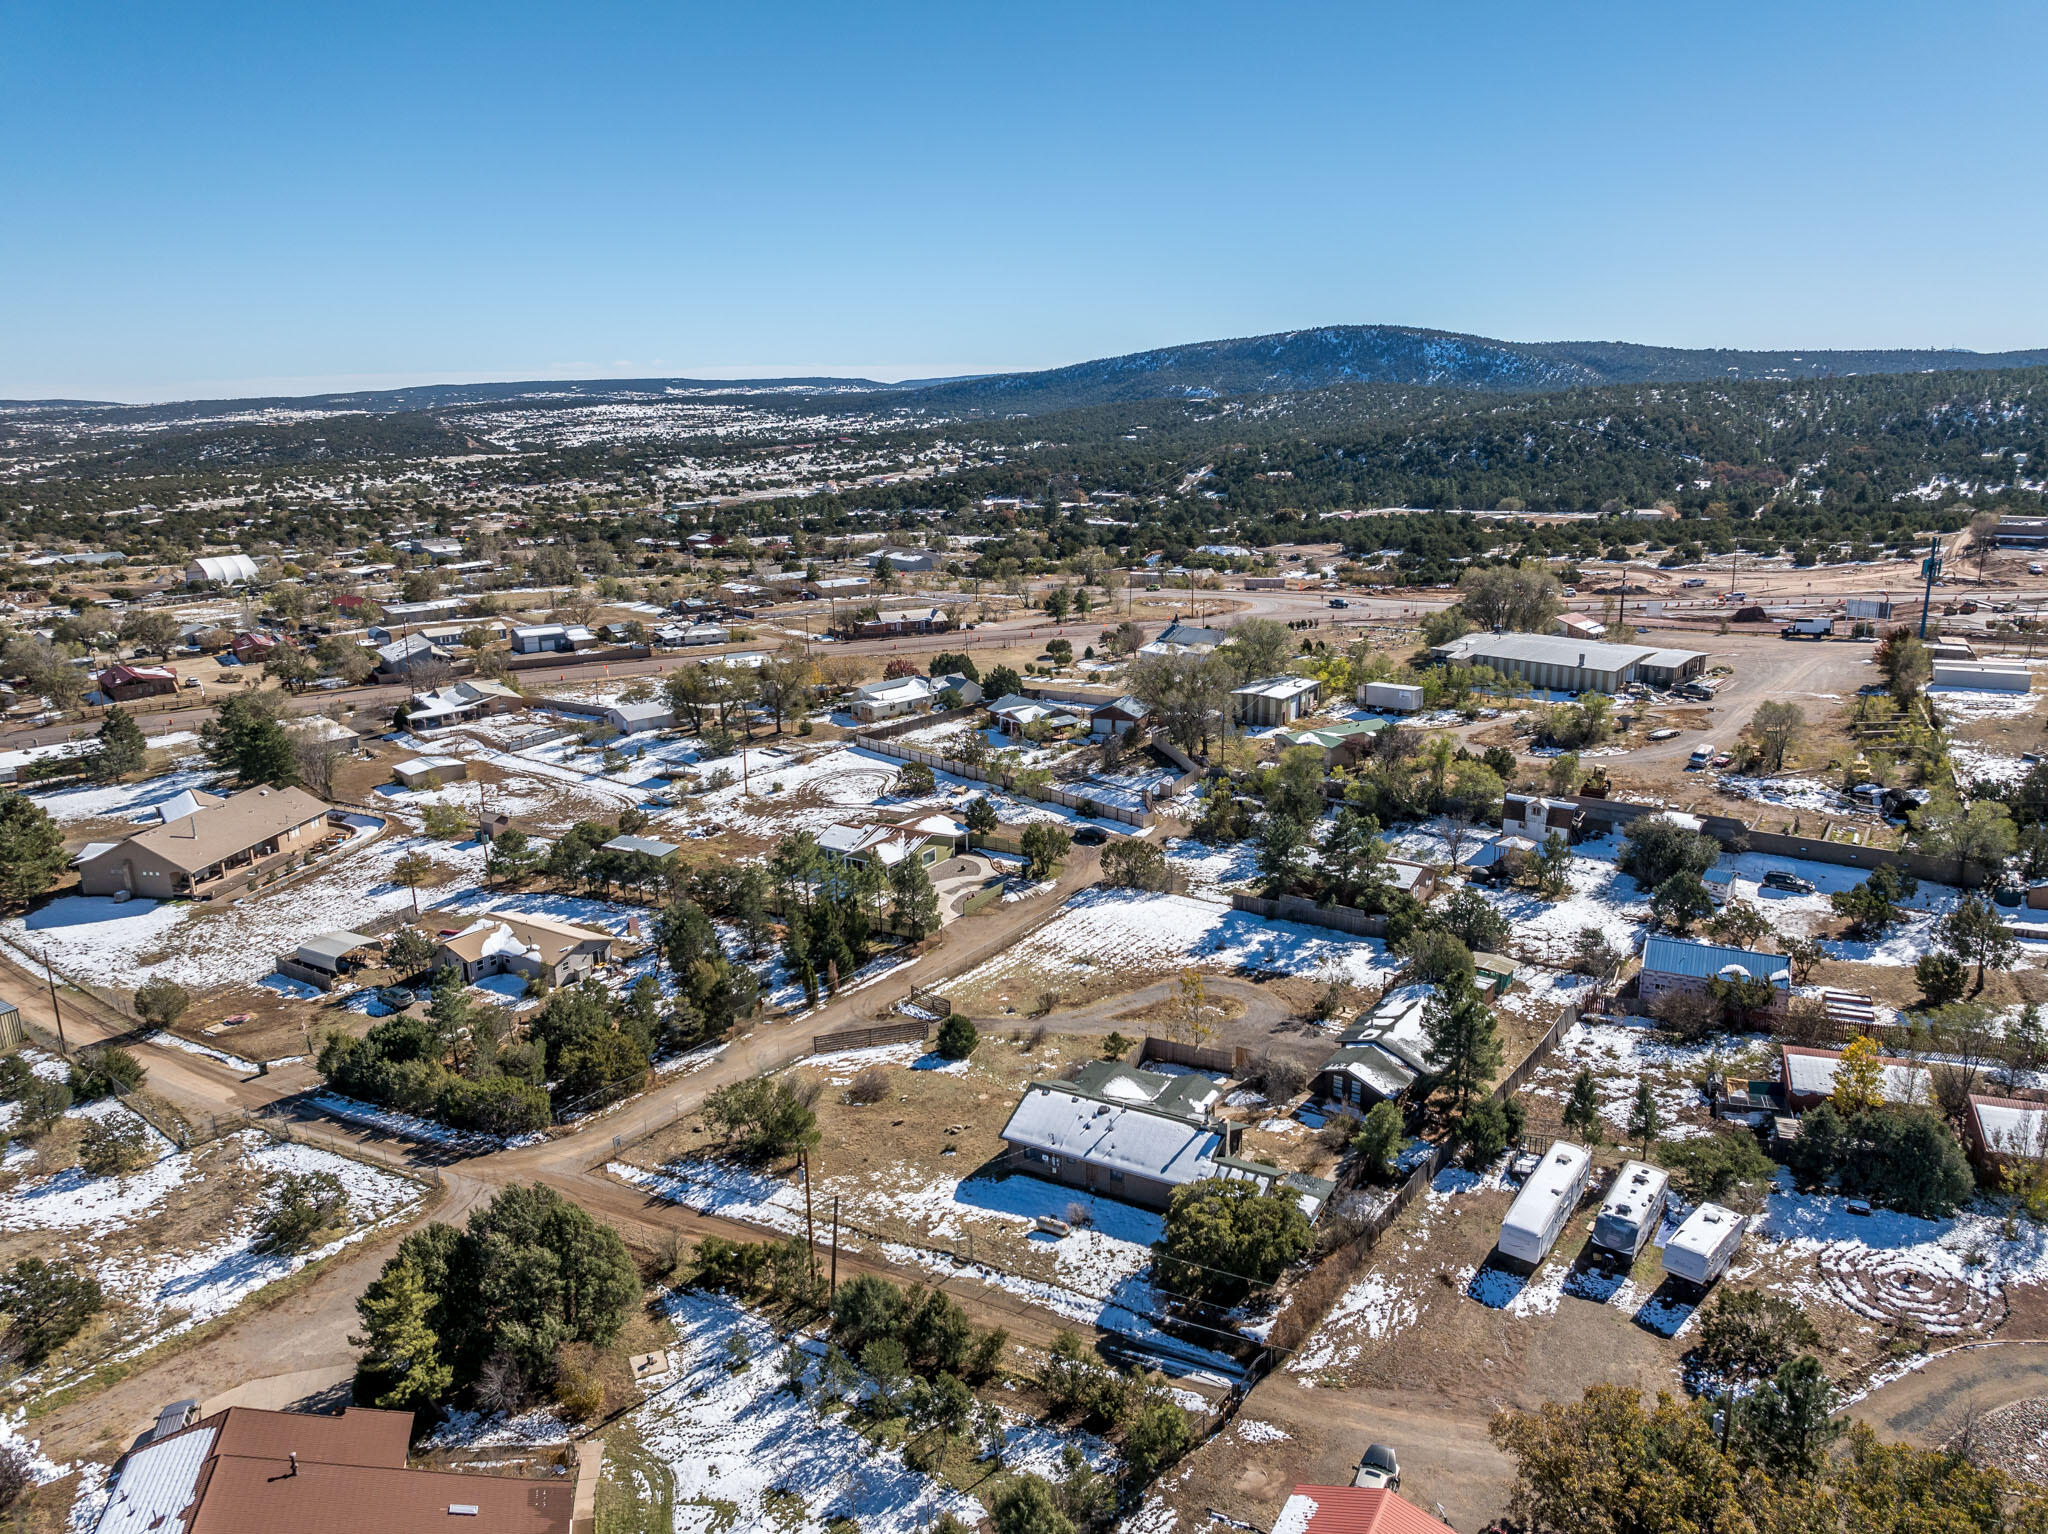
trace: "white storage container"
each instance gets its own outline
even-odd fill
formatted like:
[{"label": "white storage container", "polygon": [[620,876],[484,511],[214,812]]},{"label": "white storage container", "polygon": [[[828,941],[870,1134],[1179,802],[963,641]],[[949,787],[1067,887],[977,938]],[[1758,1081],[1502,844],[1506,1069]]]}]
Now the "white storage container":
[{"label": "white storage container", "polygon": [[1592,1240],[1599,1247],[1633,1261],[1658,1228],[1666,1204],[1669,1180],[1667,1172],[1638,1161],[1627,1161],[1621,1168],[1603,1201],[1594,1224]]},{"label": "white storage container", "polygon": [[1366,682],[1359,690],[1359,700],[1363,706],[1392,712],[1409,713],[1422,711],[1424,704],[1424,691],[1420,685],[1385,682]]},{"label": "white storage container", "polygon": [[1584,1192],[1591,1166],[1590,1154],[1584,1147],[1561,1141],[1553,1145],[1523,1185],[1502,1224],[1497,1244],[1501,1254],[1533,1266],[1541,1263],[1553,1247]]},{"label": "white storage container", "polygon": [[1722,1206],[1710,1203],[1700,1205],[1685,1220],[1666,1245],[1662,1259],[1666,1273],[1704,1288],[1713,1283],[1726,1270],[1740,1247],[1747,1218]]}]

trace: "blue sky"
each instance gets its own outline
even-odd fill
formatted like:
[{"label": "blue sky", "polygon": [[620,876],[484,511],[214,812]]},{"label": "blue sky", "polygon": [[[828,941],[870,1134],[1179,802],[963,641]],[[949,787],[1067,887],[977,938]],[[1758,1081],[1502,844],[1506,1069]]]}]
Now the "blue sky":
[{"label": "blue sky", "polygon": [[1052,365],[1164,344],[1330,323],[1397,322],[1518,339],[1622,339],[1687,346],[2048,346],[2046,6],[1844,4],[934,5],[382,3],[239,6],[20,0],[0,37],[0,397],[170,398],[487,378],[854,373],[893,378]]}]

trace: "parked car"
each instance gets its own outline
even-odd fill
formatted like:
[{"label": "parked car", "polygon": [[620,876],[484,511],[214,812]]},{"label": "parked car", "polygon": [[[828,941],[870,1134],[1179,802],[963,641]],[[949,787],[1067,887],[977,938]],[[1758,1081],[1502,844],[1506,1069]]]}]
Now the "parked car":
[{"label": "parked car", "polygon": [[1798,894],[1813,894],[1816,886],[1810,881],[1787,871],[1774,869],[1766,872],[1760,881],[1760,887]]},{"label": "parked car", "polygon": [[400,986],[387,986],[379,989],[376,994],[377,1001],[382,1005],[395,1011],[402,1011],[411,1006],[416,999],[415,994],[411,988]]},{"label": "parked car", "polygon": [[1705,579],[1696,577],[1684,580],[1681,584],[1686,588],[1696,588],[1703,587],[1706,583]]},{"label": "parked car", "polygon": [[1347,599],[1341,598],[1330,598],[1327,605],[1331,608],[1348,608],[1349,604]]},{"label": "parked car", "polygon": [[1732,764],[1733,759],[1731,754],[1725,752],[1717,754],[1714,758],[1712,765],[1718,769],[1726,768]]},{"label": "parked car", "polygon": [[1577,593],[1575,586],[1567,585],[1562,588],[1562,594],[1567,597],[1575,597]]},{"label": "parked car", "polygon": [[1395,1453],[1389,1445],[1371,1444],[1361,1458],[1354,1476],[1353,1487],[1399,1491],[1400,1475]]},{"label": "parked car", "polygon": [[1695,770],[1704,768],[1710,765],[1715,754],[1712,748],[1703,746],[1694,750],[1688,758],[1688,770]]}]

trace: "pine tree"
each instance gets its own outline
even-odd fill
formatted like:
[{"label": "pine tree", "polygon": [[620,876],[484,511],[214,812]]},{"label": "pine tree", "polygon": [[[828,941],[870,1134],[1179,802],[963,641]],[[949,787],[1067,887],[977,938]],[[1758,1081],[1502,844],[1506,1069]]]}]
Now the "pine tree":
[{"label": "pine tree", "polygon": [[1469,975],[1456,975],[1439,986],[1425,1013],[1424,1025],[1430,1048],[1431,1062],[1439,1081],[1451,1087],[1457,1106],[1461,1108],[1501,1064],[1502,1056],[1491,1011],[1473,989]]},{"label": "pine tree", "polygon": [[356,1303],[364,1334],[349,1340],[365,1350],[358,1372],[358,1399],[383,1409],[416,1410],[429,1406],[448,1392],[454,1379],[451,1367],[441,1359],[439,1340],[428,1321],[438,1299],[427,1288],[422,1274],[411,1261],[391,1261]]},{"label": "pine tree", "polygon": [[1645,1079],[1639,1083],[1630,1114],[1628,1130],[1632,1137],[1641,1142],[1645,1156],[1663,1128],[1660,1108],[1650,1083]]},{"label": "pine tree", "polygon": [[940,913],[937,893],[924,867],[914,856],[903,860],[890,871],[889,880],[896,926],[910,942],[918,942],[940,927]]},{"label": "pine tree", "polygon": [[1562,1117],[1565,1129],[1576,1132],[1589,1144],[1597,1147],[1603,1140],[1603,1129],[1597,1093],[1597,1084],[1590,1067],[1582,1066],[1574,1079]]},{"label": "pine tree", "polygon": [[68,862],[61,833],[41,805],[24,796],[15,793],[0,800],[0,897],[19,905],[41,893],[61,876]]},{"label": "pine tree", "polygon": [[131,715],[118,705],[110,709],[95,737],[95,745],[84,758],[88,773],[96,782],[113,783],[141,770],[145,763],[147,746],[144,734]]}]

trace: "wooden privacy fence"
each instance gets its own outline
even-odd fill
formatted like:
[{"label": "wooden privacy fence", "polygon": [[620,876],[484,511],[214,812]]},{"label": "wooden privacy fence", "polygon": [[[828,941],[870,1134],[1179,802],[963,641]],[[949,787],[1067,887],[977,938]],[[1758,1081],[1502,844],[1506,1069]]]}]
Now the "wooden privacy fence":
[{"label": "wooden privacy fence", "polygon": [[1384,915],[1373,915],[1346,908],[1321,906],[1300,897],[1286,896],[1271,900],[1236,892],[1232,897],[1233,908],[1273,920],[1282,920],[1323,927],[1362,937],[1384,937],[1389,922]]},{"label": "wooden privacy fence", "polygon": [[1029,790],[1018,788],[1012,773],[975,766],[943,754],[907,747],[890,740],[862,735],[855,737],[855,744],[876,754],[900,761],[921,763],[941,772],[973,781],[991,782],[1007,791],[1044,802],[1061,805],[1086,815],[1142,827],[1153,825],[1157,818],[1147,810],[1136,810],[1046,784]]},{"label": "wooden privacy fence", "polygon": [[900,1023],[880,1024],[864,1028],[843,1030],[813,1036],[810,1054],[815,1055],[908,1041],[922,1041],[928,1037],[931,1025],[927,1020],[907,1020]]},{"label": "wooden privacy fence", "polygon": [[1139,1059],[1140,1068],[1149,1061],[1162,1061],[1195,1069],[1221,1071],[1234,1076],[1241,1075],[1249,1060],[1249,1051],[1244,1047],[1208,1048],[1147,1035]]}]

